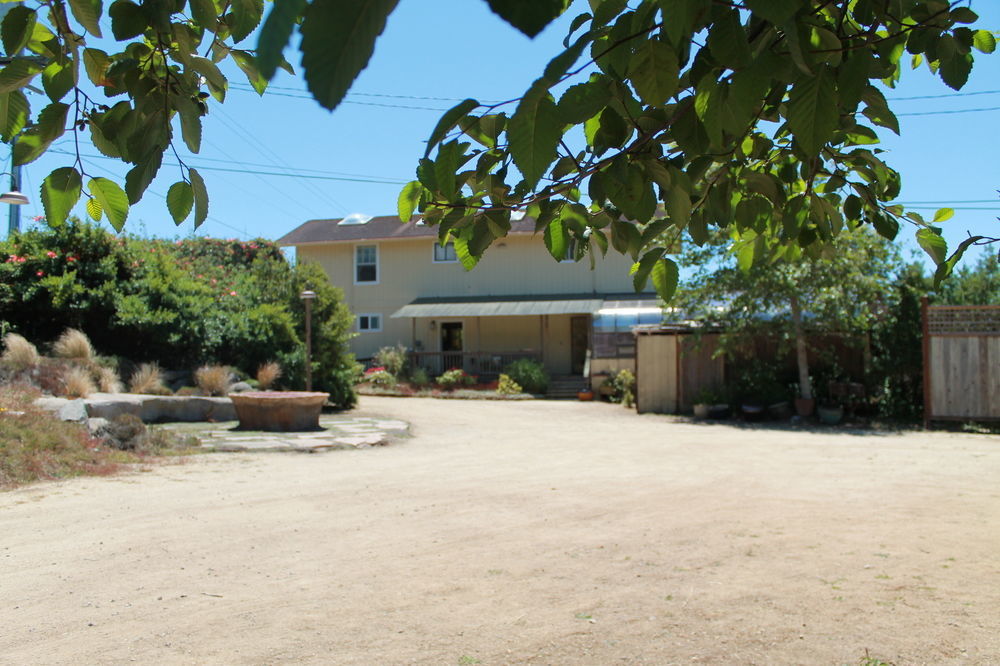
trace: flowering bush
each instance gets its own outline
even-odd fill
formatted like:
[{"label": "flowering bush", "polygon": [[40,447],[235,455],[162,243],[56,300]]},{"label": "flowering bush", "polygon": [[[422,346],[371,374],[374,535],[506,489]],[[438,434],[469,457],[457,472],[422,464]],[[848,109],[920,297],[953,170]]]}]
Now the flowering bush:
[{"label": "flowering bush", "polygon": [[366,370],[361,381],[372,385],[387,388],[392,388],[397,384],[397,380],[395,376],[386,370],[386,368],[381,366],[376,366]]},{"label": "flowering bush", "polygon": [[470,386],[476,383],[476,376],[468,375],[462,368],[454,368],[445,372],[437,378],[436,383],[444,389],[450,390],[460,386]]},{"label": "flowering bush", "polygon": [[496,390],[498,394],[507,395],[519,394],[523,392],[523,390],[521,386],[509,376],[505,374],[501,374],[499,378],[499,382]]}]

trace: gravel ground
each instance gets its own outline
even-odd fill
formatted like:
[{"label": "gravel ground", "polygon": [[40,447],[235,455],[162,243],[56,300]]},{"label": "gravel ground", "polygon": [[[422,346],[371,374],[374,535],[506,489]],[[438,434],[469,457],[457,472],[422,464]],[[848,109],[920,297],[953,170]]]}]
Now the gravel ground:
[{"label": "gravel ground", "polygon": [[413,434],[388,446],[314,454],[276,453],[207,454],[125,476],[49,483],[0,494],[0,664],[408,664],[858,664],[867,656],[901,664],[1000,664],[1000,437],[941,433],[874,434],[694,424],[593,403],[531,401],[516,403],[365,397],[357,416],[407,421]]}]

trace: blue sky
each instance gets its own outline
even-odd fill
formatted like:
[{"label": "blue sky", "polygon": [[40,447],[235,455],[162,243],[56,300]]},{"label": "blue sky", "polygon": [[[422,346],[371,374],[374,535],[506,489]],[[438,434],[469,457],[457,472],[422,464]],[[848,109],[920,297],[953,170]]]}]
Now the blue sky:
[{"label": "blue sky", "polygon": [[[495,17],[481,0],[401,0],[376,48],[372,62],[356,82],[345,104],[331,114],[306,97],[301,77],[280,73],[263,99],[251,91],[239,71],[228,71],[232,87],[225,105],[213,104],[205,125],[202,153],[184,158],[207,179],[211,200],[209,220],[196,231],[190,221],[177,228],[169,218],[162,196],[180,172],[166,163],[142,202],[130,211],[127,232],[168,237],[192,235],[277,238],[308,219],[340,217],[352,213],[393,214],[400,185],[411,178],[425,141],[441,112],[466,96],[486,101],[519,96],[560,48],[569,19],[586,5],[578,0],[565,17],[531,41]],[[892,103],[901,120],[902,137],[884,131],[886,160],[903,174],[902,202],[916,202],[920,213],[933,216],[933,209],[950,205],[957,215],[943,225],[950,247],[970,233],[1000,236],[1000,169],[997,158],[1000,111],[938,113],[1000,107],[1000,55],[978,55],[969,83],[958,96],[925,70],[907,71],[898,89],[886,93],[889,98],[938,96],[926,99],[900,99]],[[21,208],[24,223],[42,212],[36,190],[49,170],[72,162],[68,155],[53,153],[26,167],[24,188],[34,202]],[[85,144],[82,151],[92,175],[123,177],[126,168]],[[1000,1],[978,0],[971,5],[982,17],[982,27],[1000,30]],[[285,55],[297,66],[298,51],[289,50]],[[55,150],[71,150],[71,143],[65,139]],[[912,239],[913,229],[904,229],[901,235]]]}]

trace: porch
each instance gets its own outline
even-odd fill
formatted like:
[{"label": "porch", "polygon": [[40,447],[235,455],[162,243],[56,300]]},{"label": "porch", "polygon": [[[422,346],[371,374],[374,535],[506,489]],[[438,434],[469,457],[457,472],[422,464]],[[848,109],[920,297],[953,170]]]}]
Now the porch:
[{"label": "porch", "polygon": [[502,373],[504,368],[516,360],[527,358],[542,363],[541,354],[536,352],[476,352],[454,351],[434,352],[414,351],[409,354],[411,366],[423,368],[432,377],[438,376],[449,369],[460,368],[468,374],[477,376],[486,381],[495,379]]}]

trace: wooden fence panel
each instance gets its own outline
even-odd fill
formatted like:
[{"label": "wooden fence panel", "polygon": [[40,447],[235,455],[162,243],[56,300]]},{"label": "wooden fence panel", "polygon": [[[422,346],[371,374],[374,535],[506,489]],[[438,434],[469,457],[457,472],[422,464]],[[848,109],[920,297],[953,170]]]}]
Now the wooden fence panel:
[{"label": "wooden fence panel", "polygon": [[721,355],[713,358],[718,348],[718,334],[707,334],[698,337],[686,335],[682,337],[681,360],[681,372],[678,402],[680,410],[685,411],[691,409],[699,393],[706,389],[717,391],[724,387],[724,360]]},{"label": "wooden fence panel", "polygon": [[678,355],[677,348],[678,335],[637,335],[636,390],[636,406],[637,412],[675,413],[678,409],[677,376],[678,371],[677,362]]},{"label": "wooden fence panel", "polygon": [[994,420],[1000,419],[1000,306],[928,306],[924,303],[925,384],[925,422],[942,419]]}]

